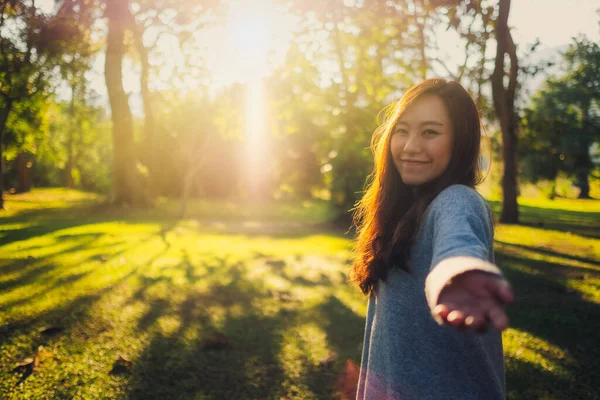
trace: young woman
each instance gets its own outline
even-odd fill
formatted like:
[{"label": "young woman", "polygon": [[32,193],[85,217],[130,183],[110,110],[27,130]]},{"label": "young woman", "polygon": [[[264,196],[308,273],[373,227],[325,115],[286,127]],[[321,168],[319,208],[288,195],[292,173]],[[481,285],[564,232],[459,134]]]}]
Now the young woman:
[{"label": "young woman", "polygon": [[375,167],[370,184],[355,213],[358,230],[355,259],[350,278],[369,298],[357,399],[503,399],[505,395],[503,355],[501,332],[509,323],[503,307],[514,299],[510,286],[494,263],[493,248],[493,219],[488,203],[473,189],[480,180],[479,168],[481,128],[478,111],[471,97],[459,83],[431,78],[412,87],[392,109],[387,121],[374,133]]}]

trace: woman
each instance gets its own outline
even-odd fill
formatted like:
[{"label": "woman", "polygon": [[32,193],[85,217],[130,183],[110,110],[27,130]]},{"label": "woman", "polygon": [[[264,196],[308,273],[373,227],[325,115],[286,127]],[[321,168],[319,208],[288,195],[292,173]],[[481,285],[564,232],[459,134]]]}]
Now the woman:
[{"label": "woman", "polygon": [[376,131],[372,141],[375,147],[375,170],[370,184],[356,211],[355,218],[358,230],[355,257],[351,278],[369,298],[357,399],[502,399],[505,395],[501,331],[509,325],[503,306],[513,300],[510,286],[493,261],[493,220],[489,206],[473,188],[480,180],[479,160],[481,131],[479,115],[473,100],[460,84],[439,79],[430,79],[412,87],[394,107],[386,122]]}]

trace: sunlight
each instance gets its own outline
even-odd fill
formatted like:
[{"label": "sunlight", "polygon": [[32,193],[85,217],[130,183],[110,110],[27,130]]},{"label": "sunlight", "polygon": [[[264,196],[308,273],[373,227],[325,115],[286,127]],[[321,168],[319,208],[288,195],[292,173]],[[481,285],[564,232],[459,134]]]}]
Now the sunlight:
[{"label": "sunlight", "polygon": [[242,0],[229,0],[227,6],[226,23],[214,29],[210,35],[212,43],[211,47],[217,45],[209,63],[214,74],[215,82],[218,86],[235,82],[245,83],[268,76],[273,68],[283,63],[291,38],[291,30],[294,25],[293,17],[287,13],[281,5],[277,5],[271,0],[256,0],[251,2]]},{"label": "sunlight", "polygon": [[223,27],[221,38],[222,45],[218,51],[220,60],[215,64],[221,67],[216,70],[215,83],[220,81],[231,82],[239,82],[247,85],[245,124],[246,147],[245,152],[245,181],[252,198],[261,197],[261,193],[265,192],[268,179],[268,154],[269,138],[267,132],[266,100],[262,80],[270,74],[272,69],[283,61],[290,39],[290,24],[286,24],[285,12],[270,0],[251,1],[231,0],[228,4],[227,22]]},{"label": "sunlight", "polygon": [[231,13],[228,24],[226,28],[227,36],[226,35],[224,46],[229,49],[237,60],[242,62],[243,66],[243,75],[242,80],[253,80],[266,75],[268,50],[273,45],[270,42],[270,27],[268,21],[261,16],[257,10],[242,7],[241,4],[237,5],[231,4]]},{"label": "sunlight", "polygon": [[246,166],[245,170],[247,187],[253,198],[259,197],[262,190],[266,177],[267,166],[266,162],[269,158],[267,154],[268,138],[266,130],[266,101],[264,91],[264,86],[262,80],[254,80],[249,82],[247,88],[245,124],[246,148],[245,160]]}]

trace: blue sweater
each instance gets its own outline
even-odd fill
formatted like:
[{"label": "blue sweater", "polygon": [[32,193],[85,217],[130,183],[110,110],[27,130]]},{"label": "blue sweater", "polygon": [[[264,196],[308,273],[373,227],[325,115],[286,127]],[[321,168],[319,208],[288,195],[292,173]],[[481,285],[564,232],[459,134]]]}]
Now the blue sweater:
[{"label": "blue sweater", "polygon": [[452,185],[441,192],[431,203],[425,213],[411,253],[408,273],[397,268],[390,270],[386,282],[379,282],[374,294],[369,297],[357,399],[458,399],[462,400],[477,399],[493,400],[505,398],[505,383],[501,332],[492,329],[483,335],[465,331],[460,332],[448,326],[438,325],[430,312],[437,303],[437,297],[447,280],[468,270],[479,269],[501,274],[493,263],[493,225],[491,212],[487,203],[474,189],[461,185]]}]

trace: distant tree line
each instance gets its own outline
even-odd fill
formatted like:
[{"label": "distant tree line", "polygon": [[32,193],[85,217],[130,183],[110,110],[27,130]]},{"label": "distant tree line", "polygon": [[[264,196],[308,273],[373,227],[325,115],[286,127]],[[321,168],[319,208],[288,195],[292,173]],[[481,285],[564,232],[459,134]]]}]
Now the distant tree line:
[{"label": "distant tree line", "polygon": [[[113,205],[151,206],[157,196],[249,198],[244,165],[246,86],[237,83],[211,94],[209,75],[198,58],[200,43],[193,39],[199,31],[222,22],[226,1],[138,0],[57,0],[52,12],[44,12],[31,0],[4,0],[0,5],[0,190],[26,191],[32,186],[66,186],[107,193]],[[599,175],[598,161],[590,151],[600,142],[600,74],[598,45],[583,37],[576,38],[564,54],[564,73],[552,76],[528,102],[518,108],[521,86],[538,68],[522,65],[508,25],[511,0],[376,0],[367,2],[297,0],[286,3],[300,21],[284,63],[265,79],[271,148],[263,193],[268,198],[327,198],[343,213],[349,210],[360,196],[373,165],[369,144],[380,110],[403,93],[412,83],[428,77],[440,76],[459,81],[471,91],[496,141],[502,165],[503,222],[518,223],[518,181],[556,180],[560,173],[569,177],[580,190],[580,198],[589,197],[589,178]],[[167,36],[173,39],[184,58],[185,69],[174,70],[166,88],[154,89],[163,60],[158,39]],[[435,39],[440,27],[454,33],[465,47],[464,62],[452,68]],[[144,117],[134,117],[123,83],[125,62],[137,68]],[[98,54],[105,54],[105,80],[110,106],[105,111],[90,86],[89,73]],[[202,82],[199,90],[182,94],[177,83],[188,80]]]}]

